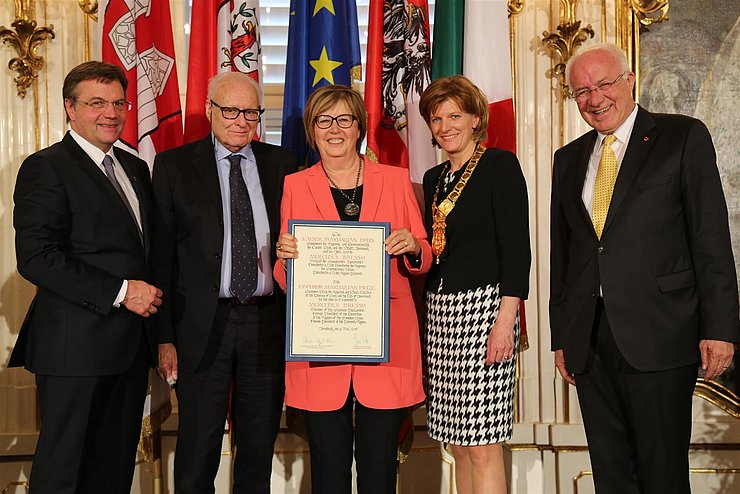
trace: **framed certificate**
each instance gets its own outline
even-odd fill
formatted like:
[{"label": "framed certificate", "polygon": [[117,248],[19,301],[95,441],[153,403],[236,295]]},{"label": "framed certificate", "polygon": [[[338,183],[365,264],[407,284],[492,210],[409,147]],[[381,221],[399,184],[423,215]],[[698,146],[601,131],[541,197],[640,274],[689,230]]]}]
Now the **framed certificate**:
[{"label": "framed certificate", "polygon": [[286,361],[361,362],[389,362],[389,255],[385,252],[384,241],[390,232],[390,223],[289,220],[289,232],[297,238],[298,259],[288,260],[287,289]]}]

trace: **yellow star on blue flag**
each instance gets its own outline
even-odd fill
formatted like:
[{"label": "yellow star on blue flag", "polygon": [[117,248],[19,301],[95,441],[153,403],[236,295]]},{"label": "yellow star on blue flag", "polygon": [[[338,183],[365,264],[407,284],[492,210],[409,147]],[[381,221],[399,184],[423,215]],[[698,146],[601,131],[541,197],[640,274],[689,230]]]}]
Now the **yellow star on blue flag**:
[{"label": "yellow star on blue flag", "polygon": [[305,103],[309,96],[315,89],[328,84],[339,84],[351,86],[353,68],[358,74],[361,65],[356,0],[291,0],[290,5],[289,28],[283,108],[282,145],[290,149],[304,163],[313,164],[315,157],[310,155],[306,141],[302,120]]},{"label": "yellow star on blue flag", "polygon": [[334,70],[344,64],[342,62],[331,60],[328,57],[326,47],[323,47],[319,59],[315,60],[310,60],[309,63],[315,70],[315,74],[313,80],[312,87],[315,87],[322,79],[327,81],[330,84],[334,84],[333,70]]},{"label": "yellow star on blue flag", "polygon": [[314,8],[313,15],[314,16],[322,9],[328,10],[332,15],[336,15],[334,7],[333,0],[317,0]]}]

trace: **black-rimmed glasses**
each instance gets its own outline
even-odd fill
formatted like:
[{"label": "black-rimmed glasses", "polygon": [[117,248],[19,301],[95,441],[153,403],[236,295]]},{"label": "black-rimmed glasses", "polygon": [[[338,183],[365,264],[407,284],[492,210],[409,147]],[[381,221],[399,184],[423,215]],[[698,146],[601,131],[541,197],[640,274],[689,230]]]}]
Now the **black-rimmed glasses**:
[{"label": "black-rimmed glasses", "polygon": [[328,115],[319,115],[315,117],[314,122],[317,127],[321,129],[327,129],[331,126],[334,121],[336,121],[338,126],[345,129],[351,127],[357,118],[353,115],[349,114],[343,114],[335,117]]},{"label": "black-rimmed glasses", "polygon": [[122,112],[126,111],[131,110],[132,106],[131,102],[124,100],[109,101],[101,99],[94,99],[89,101],[85,101],[77,99],[72,100],[82,104],[97,112],[102,112],[107,109],[108,105],[112,105],[116,112]]},{"label": "black-rimmed glasses", "polygon": [[574,92],[571,91],[569,94],[570,97],[578,102],[582,102],[587,100],[589,98],[592,91],[595,91],[600,94],[604,94],[608,92],[612,87],[615,84],[625,77],[630,72],[625,72],[620,75],[614,80],[610,82],[605,82],[593,88],[583,88],[579,89]]},{"label": "black-rimmed glasses", "polygon": [[261,116],[265,110],[261,108],[253,109],[255,108],[242,109],[231,107],[223,107],[212,100],[210,100],[210,104],[221,110],[222,117],[228,120],[234,120],[238,118],[240,114],[244,115],[245,120],[250,121],[259,121]]}]

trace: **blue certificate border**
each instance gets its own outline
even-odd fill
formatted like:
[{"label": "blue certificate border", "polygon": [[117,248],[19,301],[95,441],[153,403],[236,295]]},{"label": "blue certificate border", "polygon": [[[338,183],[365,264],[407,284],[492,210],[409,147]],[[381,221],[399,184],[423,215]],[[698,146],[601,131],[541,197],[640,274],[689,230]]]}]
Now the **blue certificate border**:
[{"label": "blue certificate border", "polygon": [[[308,354],[300,353],[293,353],[292,348],[294,326],[300,323],[300,317],[294,317],[293,278],[293,262],[289,259],[287,263],[287,297],[285,361],[294,361],[352,363],[378,363],[389,362],[390,358],[389,331],[390,279],[390,257],[382,248],[382,271],[384,292],[382,308],[383,312],[382,319],[383,323],[381,351],[380,355],[359,357],[355,355],[327,354],[315,353]],[[383,229],[383,240],[390,234],[390,222],[365,222],[314,220],[288,220],[288,231],[294,235],[296,226],[328,226],[349,229],[357,228],[364,229]]]}]

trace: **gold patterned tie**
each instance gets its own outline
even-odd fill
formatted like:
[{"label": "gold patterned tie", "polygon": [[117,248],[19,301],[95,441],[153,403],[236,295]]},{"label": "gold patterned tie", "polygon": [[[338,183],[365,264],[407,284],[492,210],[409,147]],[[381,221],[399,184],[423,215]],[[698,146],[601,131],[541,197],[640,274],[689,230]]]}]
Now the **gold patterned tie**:
[{"label": "gold patterned tie", "polygon": [[603,139],[602,151],[594,187],[594,196],[592,216],[592,221],[598,238],[600,239],[608,212],[618,171],[618,167],[616,155],[611,146],[616,139],[615,135],[608,135]]}]

